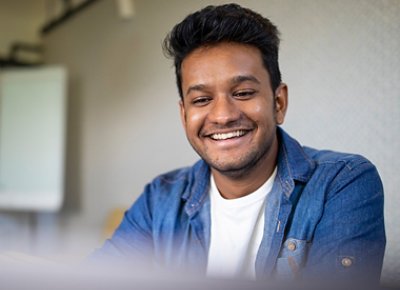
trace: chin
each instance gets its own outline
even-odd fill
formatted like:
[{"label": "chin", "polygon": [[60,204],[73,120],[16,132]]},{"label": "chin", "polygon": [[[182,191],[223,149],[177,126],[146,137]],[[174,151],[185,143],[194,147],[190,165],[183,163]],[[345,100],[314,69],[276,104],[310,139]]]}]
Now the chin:
[{"label": "chin", "polygon": [[247,162],[233,163],[235,162],[230,163],[226,163],[208,162],[206,161],[210,167],[214,169],[216,171],[223,175],[233,177],[237,177],[235,178],[241,177],[248,173],[249,170],[254,167],[254,162]]}]

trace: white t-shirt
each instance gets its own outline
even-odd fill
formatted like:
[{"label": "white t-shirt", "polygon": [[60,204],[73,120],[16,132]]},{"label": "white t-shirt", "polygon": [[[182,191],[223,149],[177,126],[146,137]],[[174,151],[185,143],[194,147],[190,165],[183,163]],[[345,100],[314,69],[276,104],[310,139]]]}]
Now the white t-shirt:
[{"label": "white t-shirt", "polygon": [[258,189],[254,192],[241,198],[231,199],[226,199],[222,197],[217,188],[214,179],[211,174],[210,198],[211,220],[211,229],[210,246],[208,255],[207,276],[224,277],[241,277],[255,279],[255,262],[258,250],[262,240],[264,224],[265,198],[272,188],[273,182],[276,175],[276,167],[274,172],[266,182]]}]

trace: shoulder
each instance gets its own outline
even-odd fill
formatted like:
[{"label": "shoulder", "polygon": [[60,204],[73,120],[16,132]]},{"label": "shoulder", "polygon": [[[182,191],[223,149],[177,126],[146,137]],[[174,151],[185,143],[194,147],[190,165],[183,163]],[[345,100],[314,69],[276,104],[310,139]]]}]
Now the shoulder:
[{"label": "shoulder", "polygon": [[163,191],[171,192],[172,189],[174,189],[174,192],[179,191],[179,189],[183,189],[187,187],[191,183],[193,183],[195,176],[198,171],[203,169],[203,163],[205,163],[201,160],[191,166],[175,169],[157,176],[146,186],[146,189],[155,190],[158,192],[165,192]]},{"label": "shoulder", "polygon": [[371,161],[370,161],[365,157],[361,155],[357,154],[339,152],[330,150],[318,150],[307,146],[303,146],[303,149],[306,155],[318,165],[323,165],[327,166],[331,165],[335,165],[339,167],[345,167],[349,170],[353,169],[360,166],[374,166]]},{"label": "shoulder", "polygon": [[153,202],[161,199],[164,200],[167,198],[181,199],[180,198],[186,190],[188,186],[188,182],[193,171],[193,167],[182,167],[184,168],[175,169],[165,173],[161,174],[156,177],[150,182],[145,186],[144,191],[141,197],[146,199],[151,202]]},{"label": "shoulder", "polygon": [[208,182],[208,180],[203,180],[206,178],[208,169],[204,161],[200,160],[193,165],[193,166],[176,169],[162,174],[156,177],[149,183],[145,187],[143,192],[139,198],[139,203],[146,203],[151,208],[159,208],[165,206],[170,206],[174,205],[179,206],[189,198],[195,190],[198,184],[201,183]]},{"label": "shoulder", "polygon": [[354,191],[360,192],[365,190],[366,186],[376,191],[382,191],[382,186],[380,178],[376,168],[368,159],[361,155],[357,154],[346,153],[329,150],[318,150],[307,146],[303,146],[280,128],[279,133],[282,147],[280,156],[281,176],[288,176],[306,185],[308,189],[322,193],[340,191],[345,188]]},{"label": "shoulder", "polygon": [[310,183],[321,188],[325,188],[329,192],[327,198],[335,196],[340,192],[347,192],[346,198],[353,197],[366,198],[367,196],[376,195],[383,196],[383,186],[378,171],[372,162],[362,155],[357,154],[345,153],[328,150],[318,150],[307,147],[303,147],[306,154],[315,162],[316,166],[312,177]]},{"label": "shoulder", "polygon": [[349,177],[358,175],[360,172],[369,171],[373,171],[377,175],[375,166],[366,158],[358,154],[344,153],[331,150],[318,150],[307,146],[303,146],[281,129],[278,131],[281,142],[280,153],[278,159],[278,167],[281,166],[281,176],[285,177],[289,177],[300,182],[307,183],[318,178],[318,187],[322,183],[329,183],[339,175],[343,175]]},{"label": "shoulder", "polygon": [[368,178],[372,181],[380,182],[380,178],[376,168],[372,162],[362,155],[332,151],[330,150],[318,150],[308,147],[303,147],[306,155],[315,162],[316,166],[314,174],[323,174],[326,180],[332,179],[334,181],[338,182],[346,180],[351,180],[357,178]]}]

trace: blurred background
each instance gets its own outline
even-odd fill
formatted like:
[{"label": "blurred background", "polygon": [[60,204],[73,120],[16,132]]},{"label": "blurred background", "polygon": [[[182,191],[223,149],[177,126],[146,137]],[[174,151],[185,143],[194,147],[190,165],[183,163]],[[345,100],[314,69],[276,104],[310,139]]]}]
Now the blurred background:
[{"label": "blurred background", "polygon": [[[190,165],[198,159],[186,140],[179,118],[178,98],[172,62],[163,56],[161,44],[168,31],[189,13],[207,5],[225,3],[233,1],[147,0],[34,0],[0,0],[0,251],[25,253],[63,260],[79,260],[101,244],[123,211],[130,206],[142,191],[143,187],[157,175],[178,167]],[[399,283],[400,277],[400,200],[398,196],[400,160],[396,154],[400,148],[400,0],[335,0],[327,1],[305,0],[236,1],[271,19],[280,29],[282,38],[280,60],[283,79],[289,86],[289,108],[283,128],[305,145],[363,154],[377,166],[385,187],[385,214],[388,243],[384,262],[383,281],[387,284]]]}]

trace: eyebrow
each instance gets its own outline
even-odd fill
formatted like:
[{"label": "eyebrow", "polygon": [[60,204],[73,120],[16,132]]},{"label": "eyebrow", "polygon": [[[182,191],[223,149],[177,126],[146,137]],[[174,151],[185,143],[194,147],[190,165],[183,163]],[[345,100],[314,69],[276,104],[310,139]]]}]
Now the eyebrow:
[{"label": "eyebrow", "polygon": [[[260,84],[260,81],[255,77],[251,75],[239,75],[234,77],[230,80],[230,81],[232,85],[237,85],[244,82],[248,81]],[[197,85],[190,86],[186,92],[186,96],[187,95],[192,91],[203,91],[206,89],[206,85],[202,84],[195,84]]]},{"label": "eyebrow", "polygon": [[244,82],[248,81],[253,82],[259,84],[260,84],[260,82],[255,76],[251,75],[240,75],[233,78],[232,77],[231,83],[236,85],[241,83]]},{"label": "eyebrow", "polygon": [[190,86],[186,92],[186,96],[187,95],[192,91],[203,91],[206,87],[206,85],[202,84],[195,84],[197,85]]}]

